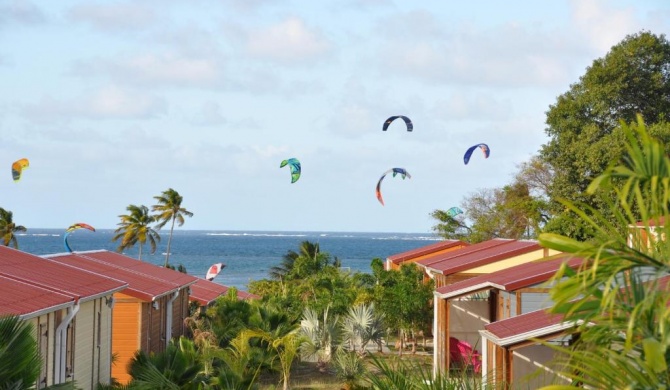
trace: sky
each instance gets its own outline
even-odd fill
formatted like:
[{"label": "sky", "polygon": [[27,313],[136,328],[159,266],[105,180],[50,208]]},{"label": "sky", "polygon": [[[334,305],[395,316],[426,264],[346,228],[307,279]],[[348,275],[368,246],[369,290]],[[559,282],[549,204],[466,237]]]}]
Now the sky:
[{"label": "sky", "polygon": [[[183,196],[182,206],[195,214],[180,229],[429,233],[436,222],[429,213],[460,205],[466,197],[482,189],[508,185],[521,164],[537,153],[546,141],[546,111],[592,64],[628,35],[645,30],[659,35],[670,33],[670,4],[665,0],[496,1],[288,0],[236,0],[50,1],[0,0],[0,165],[5,164],[6,172],[0,182],[0,206],[13,212],[14,222],[29,228],[65,228],[78,221],[100,228],[115,228],[129,204],[151,206],[162,192],[172,187]],[[385,207],[376,200],[375,187],[381,174],[394,167],[406,168],[412,179],[387,176],[382,185]],[[288,168],[279,168],[280,161],[293,157],[302,161],[302,177],[292,185]],[[487,143],[491,151],[488,160],[477,150],[467,166],[462,162],[465,149],[477,143]],[[28,157],[30,165],[19,182],[11,180],[11,162]],[[383,122],[391,115],[407,115],[415,126],[411,133],[398,121],[382,132]]]}]

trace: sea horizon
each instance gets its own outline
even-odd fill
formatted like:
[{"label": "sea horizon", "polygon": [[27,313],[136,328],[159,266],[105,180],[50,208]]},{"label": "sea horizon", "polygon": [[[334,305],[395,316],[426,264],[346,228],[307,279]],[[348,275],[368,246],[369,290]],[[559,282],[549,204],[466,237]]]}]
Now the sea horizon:
[{"label": "sea horizon", "polygon": [[[203,277],[211,264],[222,262],[227,265],[214,282],[246,291],[249,282],[269,278],[269,269],[280,264],[283,256],[289,251],[298,251],[301,242],[306,241],[318,243],[322,251],[340,260],[343,268],[355,272],[371,272],[370,264],[373,258],[384,259],[391,255],[424,246],[430,242],[442,240],[438,235],[425,233],[313,231],[221,230],[209,229],[180,229],[174,231],[169,260],[172,265],[183,265],[191,275]],[[64,243],[65,229],[33,228],[17,235],[20,250],[39,256],[67,252]],[[98,229],[94,232],[84,229],[77,229],[66,238],[73,252],[97,250],[117,251],[118,243],[111,240],[115,229]],[[162,266],[165,259],[169,231],[163,230],[155,252],[150,254],[149,245],[145,244],[141,260]],[[121,252],[129,257],[139,258],[139,246]]]}]

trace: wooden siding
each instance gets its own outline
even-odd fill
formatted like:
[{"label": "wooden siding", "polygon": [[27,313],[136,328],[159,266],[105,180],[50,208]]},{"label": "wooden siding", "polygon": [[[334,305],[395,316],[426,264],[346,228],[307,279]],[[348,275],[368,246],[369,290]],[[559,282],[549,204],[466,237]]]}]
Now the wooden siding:
[{"label": "wooden siding", "polygon": [[103,306],[101,307],[100,326],[101,334],[99,348],[100,352],[99,356],[98,373],[99,377],[98,382],[109,385],[111,377],[112,337],[113,327],[112,328],[113,309],[108,306],[106,301],[102,300]]},{"label": "wooden siding", "polygon": [[42,363],[36,387],[38,389],[48,386],[53,385],[53,355],[55,343],[55,334],[56,326],[54,322],[55,317],[54,313],[49,313],[32,318],[28,321],[34,326],[34,335],[37,342],[38,350],[42,358]]},{"label": "wooden siding", "polygon": [[93,371],[91,365],[94,360],[93,349],[96,332],[96,327],[95,325],[97,300],[82,303],[78,312],[72,322],[74,339],[75,340],[74,349],[74,354],[72,367],[68,367],[68,370],[72,375],[78,386],[84,389],[92,387],[91,381],[93,377]]},{"label": "wooden siding", "polygon": [[146,304],[139,300],[121,293],[116,293],[115,298],[114,311],[112,317],[112,327],[113,331],[112,340],[112,353],[116,355],[117,359],[115,363],[111,368],[112,377],[125,385],[130,379],[126,369],[127,365],[141,345],[140,344],[141,337],[140,330],[144,325],[141,314],[142,306]]}]

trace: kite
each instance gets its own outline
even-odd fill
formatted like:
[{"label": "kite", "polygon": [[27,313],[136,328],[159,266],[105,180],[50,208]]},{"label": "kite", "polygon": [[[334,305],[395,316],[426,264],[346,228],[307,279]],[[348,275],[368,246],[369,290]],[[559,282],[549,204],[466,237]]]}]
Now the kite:
[{"label": "kite", "polygon": [[16,183],[17,182],[21,179],[22,173],[23,170],[29,167],[29,160],[25,158],[23,158],[16,161],[12,164],[12,173],[13,179]]},{"label": "kite", "polygon": [[396,116],[392,116],[387,119],[384,123],[383,127],[383,131],[386,131],[391,123],[396,119],[401,117],[404,121],[407,127],[407,131],[410,132],[413,130],[413,126],[412,121],[407,117],[402,115],[398,115]]},{"label": "kite", "polygon": [[463,212],[460,208],[456,207],[451,207],[451,208],[447,210],[446,214],[450,217],[452,217],[452,218],[459,214],[462,214]]},{"label": "kite", "polygon": [[474,150],[478,147],[481,149],[484,154],[485,158],[488,158],[490,154],[490,150],[488,146],[488,145],[481,143],[472,146],[465,152],[464,159],[464,163],[467,165]]},{"label": "kite", "polygon": [[87,224],[83,223],[75,223],[68,228],[64,236],[64,244],[65,248],[68,252],[72,253],[72,250],[69,245],[67,241],[69,234],[76,230],[81,229],[87,229],[92,231],[95,232],[95,228]]},{"label": "kite", "polygon": [[402,179],[409,178],[411,179],[411,175],[403,168],[392,168],[384,173],[380,178],[377,184],[376,189],[376,196],[379,201],[383,207],[384,203],[381,192],[381,184],[383,180],[387,174],[391,173],[394,178],[397,174],[401,174]]},{"label": "kite", "polygon": [[205,280],[211,281],[220,273],[223,268],[225,268],[225,264],[221,263],[216,263],[212,265],[211,265],[206,274]]},{"label": "kite", "polygon": [[291,183],[295,183],[300,177],[301,173],[301,165],[298,159],[294,158],[290,158],[286,160],[281,161],[280,168],[282,168],[288,165],[290,169],[291,175]]}]

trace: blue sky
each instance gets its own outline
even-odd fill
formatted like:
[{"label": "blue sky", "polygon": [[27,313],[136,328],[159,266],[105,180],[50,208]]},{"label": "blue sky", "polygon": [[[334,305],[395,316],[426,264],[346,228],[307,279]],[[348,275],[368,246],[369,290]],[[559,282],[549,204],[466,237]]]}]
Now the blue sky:
[{"label": "blue sky", "polygon": [[[550,1],[481,2],[365,0],[311,1],[234,0],[50,1],[0,0],[0,161],[7,166],[5,180],[0,180],[0,207],[13,211],[15,222],[30,228],[65,228],[76,221],[113,229],[129,204],[154,205],[154,196],[171,187],[184,196],[183,206],[195,213],[182,228],[214,230],[279,230],[429,232],[435,221],[428,215],[432,210],[452,207],[477,190],[508,184],[520,163],[528,160],[545,142],[545,112],[583,74],[589,65],[629,34],[645,29],[657,34],[670,33],[670,5],[665,1]],[[380,174],[393,167],[405,167],[412,180],[387,177],[381,187],[386,205],[380,206],[373,192]],[[380,130],[386,117],[403,114],[414,120],[414,130],[411,134],[396,122],[385,133]],[[300,159],[303,169],[301,180],[291,185],[289,171],[278,164],[291,156]],[[485,160],[478,152],[465,167],[462,153],[480,141],[489,144],[492,156]],[[10,163],[25,156],[32,164],[18,184],[11,181]]]}]

